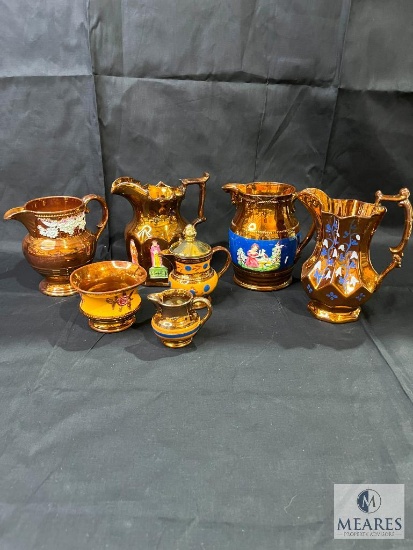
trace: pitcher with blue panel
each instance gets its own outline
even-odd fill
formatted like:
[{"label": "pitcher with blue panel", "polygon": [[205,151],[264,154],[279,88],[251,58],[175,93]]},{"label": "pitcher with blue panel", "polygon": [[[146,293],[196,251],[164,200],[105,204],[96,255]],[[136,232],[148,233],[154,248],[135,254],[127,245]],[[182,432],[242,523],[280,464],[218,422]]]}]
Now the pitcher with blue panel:
[{"label": "pitcher with blue panel", "polygon": [[295,216],[294,209],[294,202],[296,198],[296,188],[292,185],[273,182],[254,182],[246,184],[229,183],[223,186],[223,190],[230,193],[232,202],[236,207],[236,211],[231,223],[229,231],[229,244],[234,272],[234,281],[242,287],[253,290],[268,291],[281,289],[289,285],[292,280],[292,270],[303,248],[309,241],[315,229],[314,223],[303,241],[300,237],[299,223]]},{"label": "pitcher with blue panel", "polygon": [[[210,299],[210,295],[216,287],[219,279],[228,268],[231,261],[230,253],[225,247],[219,246],[212,247],[206,243],[200,241],[196,239],[197,233],[195,227],[191,224],[187,224],[183,232],[183,239],[173,245],[167,250],[161,252],[161,255],[171,261],[174,267],[169,275],[169,281],[171,288],[190,291],[193,296],[204,297]],[[227,257],[224,265],[220,271],[216,272],[211,266],[211,260],[214,254],[220,251],[224,252]]]}]

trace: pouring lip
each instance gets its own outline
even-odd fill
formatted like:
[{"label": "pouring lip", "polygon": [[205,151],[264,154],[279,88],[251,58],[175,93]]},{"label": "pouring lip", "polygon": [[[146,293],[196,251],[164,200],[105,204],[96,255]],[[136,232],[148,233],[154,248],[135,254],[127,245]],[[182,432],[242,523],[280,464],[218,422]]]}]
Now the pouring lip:
[{"label": "pouring lip", "polygon": [[[363,219],[370,219],[375,216],[383,215],[387,210],[386,206],[353,198],[332,198],[327,195],[327,204],[315,193],[311,191],[320,191],[316,188],[308,188],[298,194],[306,193],[320,202],[320,212],[325,215],[331,215],[342,220],[354,218]],[[353,210],[353,213],[339,213],[340,207],[344,210]],[[364,208],[366,210],[370,210],[370,214],[364,213],[356,213]],[[301,196],[297,197],[301,200]]]}]

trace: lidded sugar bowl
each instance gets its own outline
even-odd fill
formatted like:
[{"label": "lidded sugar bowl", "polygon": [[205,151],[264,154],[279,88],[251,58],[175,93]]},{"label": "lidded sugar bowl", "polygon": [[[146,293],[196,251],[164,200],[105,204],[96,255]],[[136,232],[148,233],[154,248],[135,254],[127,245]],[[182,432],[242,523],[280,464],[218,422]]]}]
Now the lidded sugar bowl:
[{"label": "lidded sugar bowl", "polygon": [[[181,289],[190,291],[194,296],[201,296],[208,297],[216,287],[219,279],[228,268],[231,262],[231,257],[229,252],[224,246],[218,246],[212,247],[206,243],[196,239],[197,232],[195,228],[192,224],[188,224],[183,231],[183,238],[180,242],[175,243],[166,251],[162,251],[162,255],[173,262],[174,267],[169,276],[169,281],[171,288]],[[219,251],[224,252],[227,257],[224,265],[220,271],[216,272],[211,266],[211,260],[214,254]]]}]

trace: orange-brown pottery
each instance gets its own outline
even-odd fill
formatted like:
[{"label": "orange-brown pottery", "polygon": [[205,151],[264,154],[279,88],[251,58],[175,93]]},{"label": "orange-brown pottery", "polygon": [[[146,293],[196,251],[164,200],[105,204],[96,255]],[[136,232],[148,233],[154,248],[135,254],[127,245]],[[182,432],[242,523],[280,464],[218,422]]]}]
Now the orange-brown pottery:
[{"label": "orange-brown pottery", "polygon": [[[152,318],[151,324],[155,334],[165,346],[172,348],[180,348],[189,345],[193,338],[200,328],[209,318],[212,312],[212,307],[210,303],[206,298],[193,296],[190,291],[179,289],[171,289],[158,293],[154,293],[147,296],[149,300],[153,302],[157,308],[157,311]],[[207,308],[207,312],[205,316],[201,318],[196,311],[202,308]]]},{"label": "orange-brown pottery", "polygon": [[[24,238],[22,244],[23,253],[30,266],[45,277],[40,283],[39,288],[44,294],[52,296],[68,296],[75,293],[69,282],[70,274],[76,269],[92,261],[95,254],[97,241],[108,221],[108,211],[105,200],[101,196],[91,194],[81,198],[66,196],[52,196],[34,199],[29,201],[23,206],[10,209],[4,215],[5,220],[14,219],[23,223],[29,232]],[[102,216],[95,233],[89,231],[86,227],[86,214],[88,210],[88,203],[93,200],[99,201],[102,211]]]},{"label": "orange-brown pottery", "polygon": [[[385,276],[396,267],[400,267],[404,251],[412,230],[412,207],[408,199],[410,194],[408,188],[401,189],[398,195],[387,196],[377,191],[375,204],[349,199],[332,199],[319,189],[310,188],[298,193],[298,197],[312,214],[317,226],[317,242],[313,253],[304,263],[302,269],[302,285],[311,299],[308,308],[316,318],[334,323],[356,322],[362,306],[380,286]],[[380,274],[376,272],[370,261],[370,245],[373,235],[386,212],[386,208],[380,204],[384,200],[398,202],[404,209],[405,218],[403,236],[398,246],[389,248],[393,258],[388,267]]]},{"label": "orange-brown pottery", "polygon": [[148,274],[146,285],[153,286],[168,286],[169,267],[164,264],[160,252],[167,249],[182,236],[182,232],[188,222],[181,214],[180,209],[188,186],[194,184],[199,185],[199,196],[197,218],[191,223],[195,225],[206,220],[204,215],[205,187],[210,175],[205,172],[201,178],[179,180],[182,184],[177,187],[172,187],[162,182],[155,185],[151,184],[142,184],[137,180],[130,177],[122,177],[115,180],[112,185],[111,192],[125,197],[133,207],[133,219],[126,225],[125,232],[126,249],[129,259],[140,264],[147,270]]},{"label": "orange-brown pottery", "polygon": [[314,231],[313,224],[305,238],[301,241],[299,223],[295,216],[294,202],[296,198],[296,190],[294,186],[287,184],[272,182],[254,182],[246,184],[240,184],[230,183],[223,186],[223,190],[231,194],[232,203],[236,205],[236,211],[231,223],[229,231],[229,245],[234,271],[234,280],[238,285],[253,290],[268,291],[281,289],[289,285],[292,280],[292,270],[303,248],[309,241]]},{"label": "orange-brown pottery", "polygon": [[[210,295],[216,287],[219,279],[228,268],[231,261],[231,257],[229,252],[225,247],[219,246],[212,247],[206,243],[196,240],[196,231],[193,225],[188,224],[184,230],[183,235],[183,240],[171,246],[169,251],[161,253],[173,262],[174,267],[169,276],[169,280],[171,288],[178,288],[190,291],[193,296],[204,296],[210,298]],[[216,272],[211,266],[211,259],[216,252],[224,252],[226,256],[224,265],[220,271]]]},{"label": "orange-brown pottery", "polygon": [[117,332],[125,330],[135,322],[135,315],[141,305],[141,298],[138,292],[138,286],[144,282],[147,274],[141,266],[125,261],[103,261],[84,266],[71,273],[70,282],[75,292],[79,292],[81,299],[80,310],[88,319],[90,327],[96,331],[108,333]]}]

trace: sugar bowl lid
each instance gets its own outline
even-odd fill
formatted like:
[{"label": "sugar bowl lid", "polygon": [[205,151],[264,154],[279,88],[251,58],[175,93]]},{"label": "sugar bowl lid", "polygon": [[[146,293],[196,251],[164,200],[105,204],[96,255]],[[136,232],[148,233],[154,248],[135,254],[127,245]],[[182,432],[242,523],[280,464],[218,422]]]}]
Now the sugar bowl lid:
[{"label": "sugar bowl lid", "polygon": [[195,227],[191,224],[187,224],[183,232],[183,239],[176,244],[171,246],[170,251],[171,253],[180,258],[194,258],[203,257],[211,251],[211,247],[206,243],[196,240],[197,233]]}]

